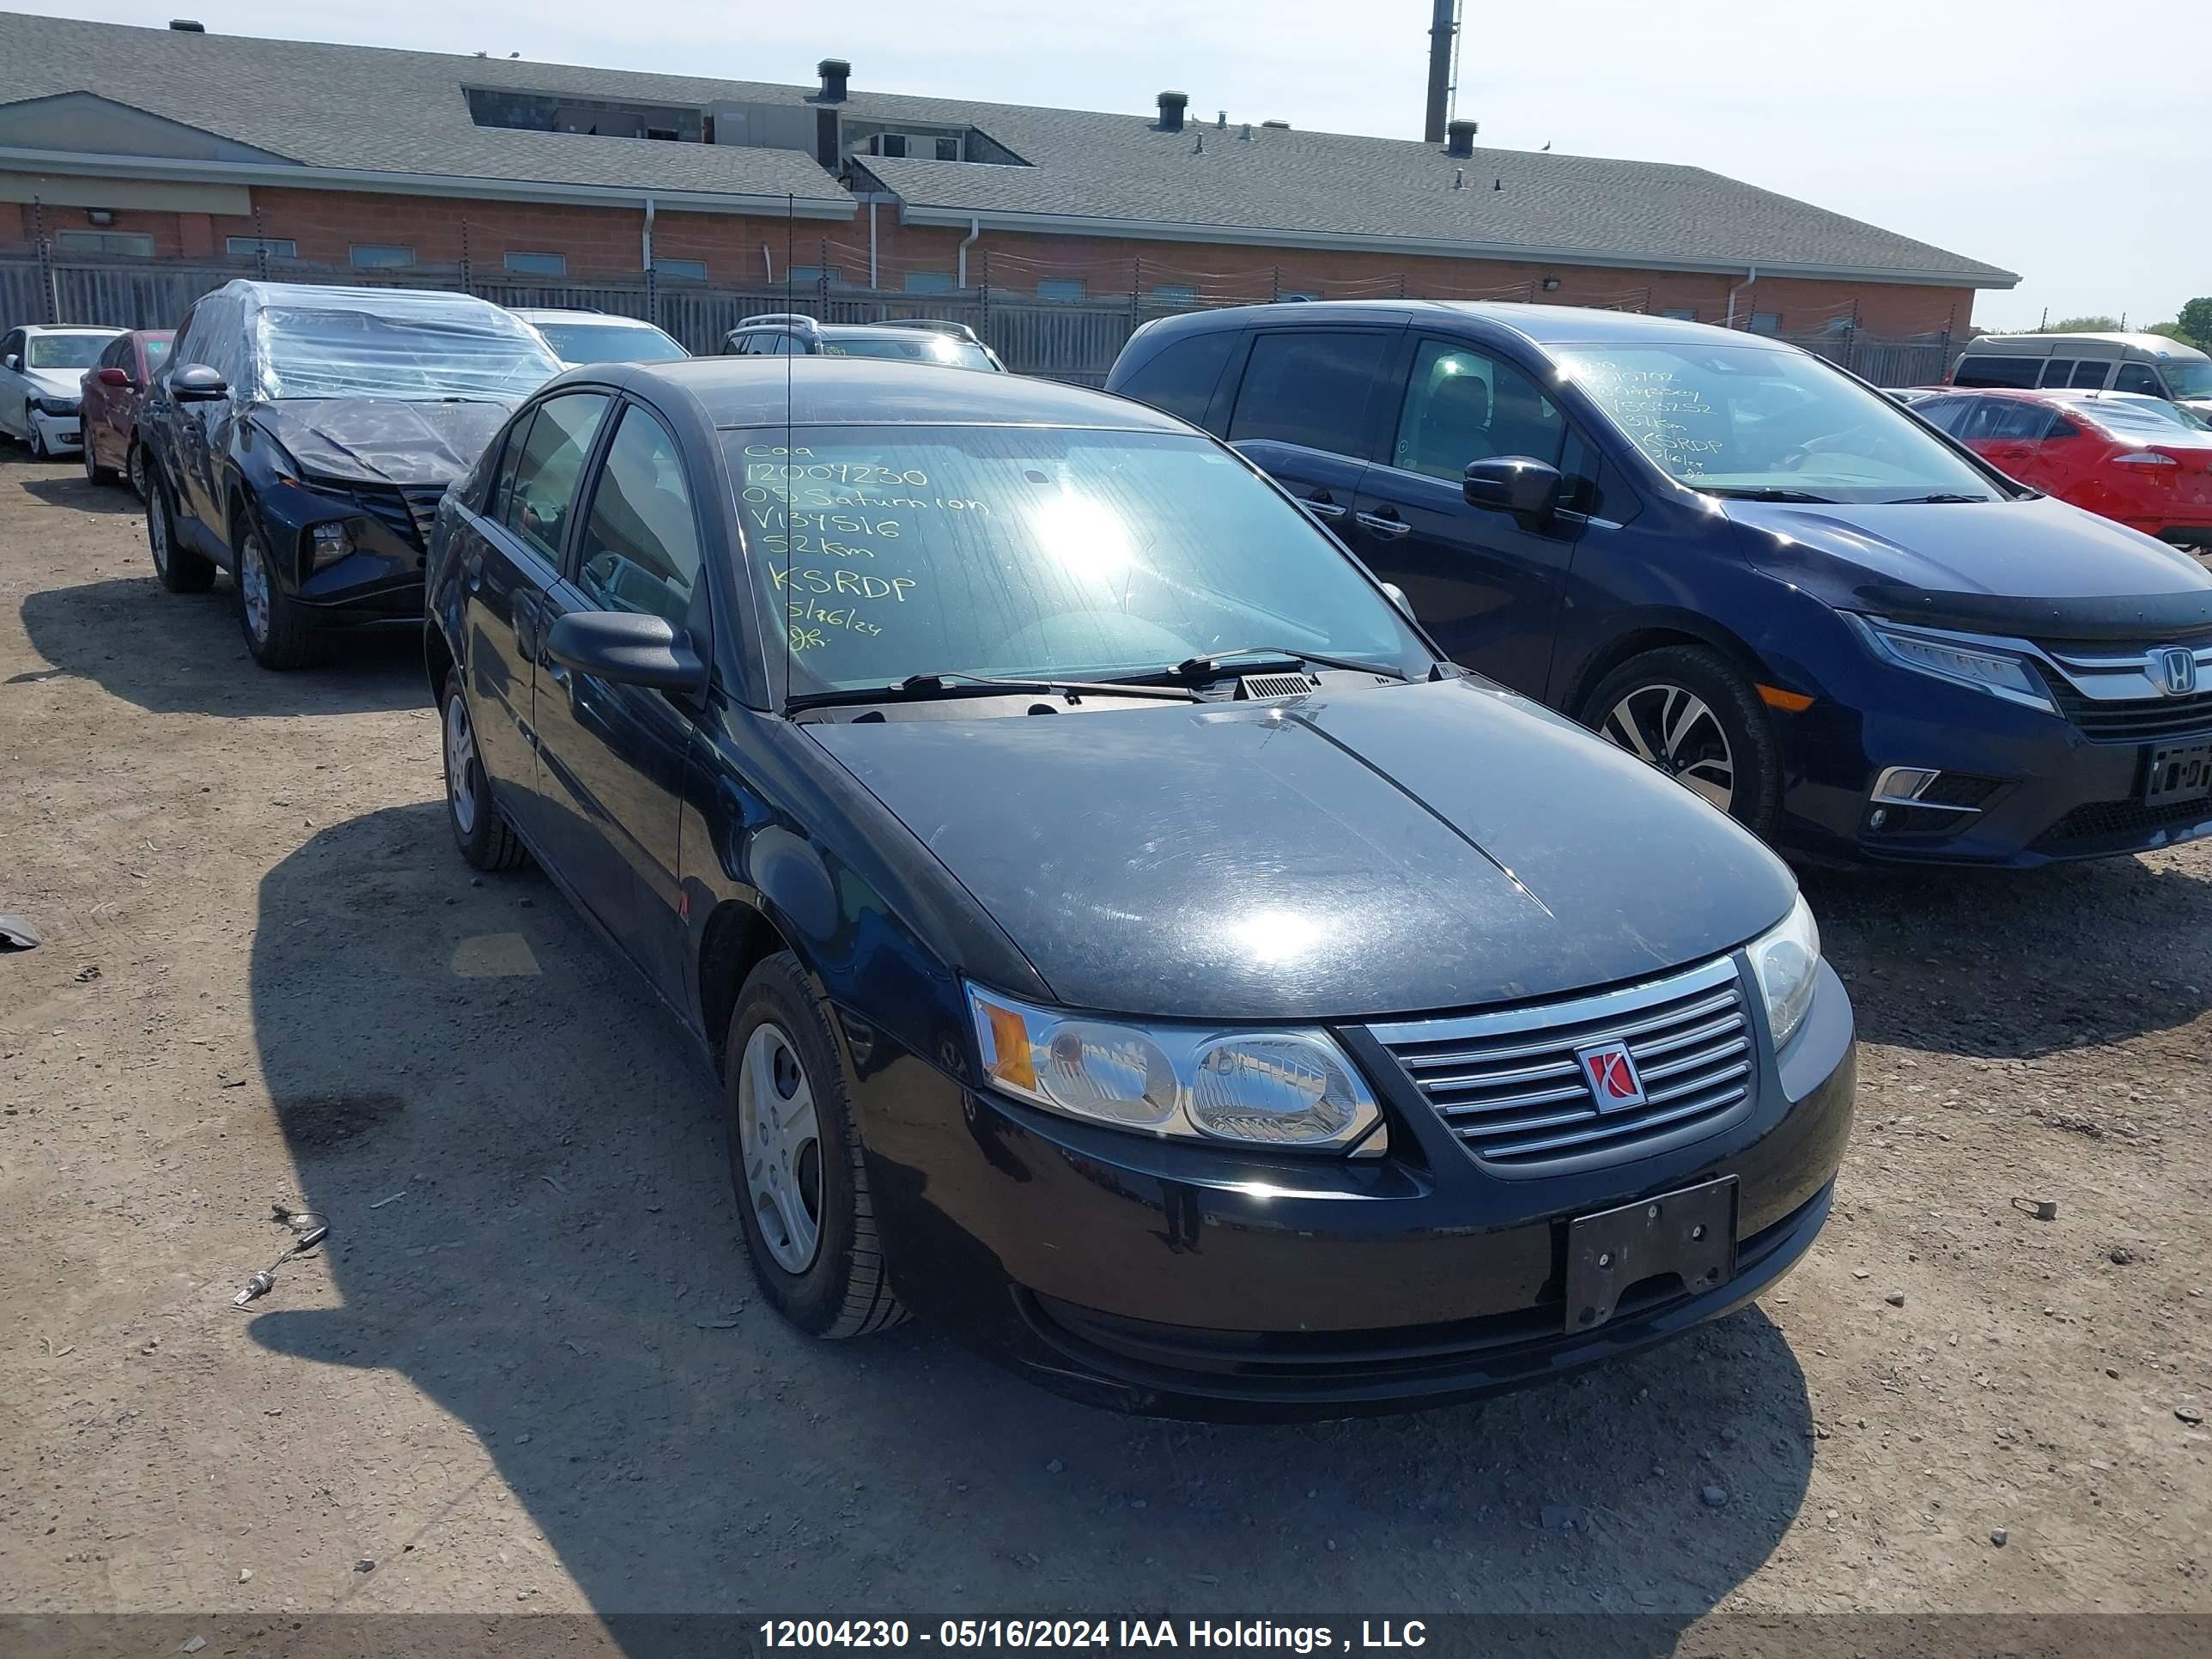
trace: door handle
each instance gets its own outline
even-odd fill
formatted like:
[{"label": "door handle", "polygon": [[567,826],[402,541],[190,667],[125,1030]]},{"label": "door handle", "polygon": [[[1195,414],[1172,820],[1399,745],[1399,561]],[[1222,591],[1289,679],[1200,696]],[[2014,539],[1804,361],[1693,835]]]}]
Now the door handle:
[{"label": "door handle", "polygon": [[1394,516],[1387,517],[1363,512],[1355,515],[1357,522],[1364,528],[1386,538],[1395,539],[1409,534],[1412,528],[1411,525]]},{"label": "door handle", "polygon": [[1335,503],[1325,489],[1302,500],[1301,504],[1314,517],[1328,522],[1339,521],[1346,516],[1347,510],[1343,505]]}]

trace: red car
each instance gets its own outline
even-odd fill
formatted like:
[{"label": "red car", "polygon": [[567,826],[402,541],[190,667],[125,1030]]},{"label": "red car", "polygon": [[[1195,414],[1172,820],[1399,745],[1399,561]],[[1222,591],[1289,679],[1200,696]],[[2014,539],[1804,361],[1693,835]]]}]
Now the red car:
[{"label": "red car", "polygon": [[134,331],[117,336],[82,377],[82,460],[88,480],[96,483],[112,482],[122,472],[142,499],[145,493],[144,463],[136,441],[139,406],[150,380],[166,364],[174,331]]},{"label": "red car", "polygon": [[2165,399],[2122,392],[1978,389],[1940,391],[1911,403],[1910,407],[2021,483],[2173,544],[2212,551],[2212,426]]}]

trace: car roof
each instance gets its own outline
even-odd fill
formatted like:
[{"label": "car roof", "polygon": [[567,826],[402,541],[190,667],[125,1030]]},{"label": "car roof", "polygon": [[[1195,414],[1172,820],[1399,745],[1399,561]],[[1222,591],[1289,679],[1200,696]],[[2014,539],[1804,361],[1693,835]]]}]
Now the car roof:
[{"label": "car roof", "polygon": [[512,307],[514,315],[533,323],[546,321],[608,324],[658,330],[655,325],[645,320],[621,314],[580,308]]},{"label": "car roof", "polygon": [[29,324],[21,325],[27,334],[51,335],[67,334],[88,334],[110,337],[128,331],[118,326],[100,325],[47,325]]},{"label": "car roof", "polygon": [[2154,357],[2202,358],[2208,355],[2195,347],[2166,336],[2141,332],[2086,331],[2072,333],[2038,333],[1979,336],[1966,343],[1962,349],[1968,354],[1996,347],[2000,350],[2045,349],[2093,343],[2137,349]]},{"label": "car roof", "polygon": [[717,427],[844,424],[883,425],[1031,425],[1189,434],[1188,424],[1140,404],[1066,383],[908,362],[799,354],[772,358],[720,356],[647,364],[629,364],[575,371],[577,378],[609,381],[650,397],[654,391],[690,396]]},{"label": "car roof", "polygon": [[1536,345],[1676,342],[1685,343],[1747,345],[1782,351],[1796,350],[1790,343],[1741,331],[1631,312],[1524,302],[1383,300],[1286,302],[1218,308],[1168,318],[1152,326],[1171,331],[1201,331],[1220,327],[1313,325],[1318,324],[1391,321],[1441,324],[1459,319],[1506,328]]}]

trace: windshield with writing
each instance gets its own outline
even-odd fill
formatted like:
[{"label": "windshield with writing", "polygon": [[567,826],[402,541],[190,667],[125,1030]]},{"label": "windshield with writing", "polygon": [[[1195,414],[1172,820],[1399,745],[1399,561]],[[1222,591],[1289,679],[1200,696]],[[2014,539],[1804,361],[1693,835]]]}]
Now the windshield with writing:
[{"label": "windshield with writing", "polygon": [[786,623],[793,694],[884,685],[929,672],[1089,680],[1160,670],[1208,652],[1256,644],[1353,658],[1401,674],[1425,672],[1430,658],[1385,599],[1305,516],[1233,457],[1204,439],[1180,434],[1053,428],[919,426],[802,428],[728,434],[750,575]]},{"label": "windshield with writing", "polygon": [[27,346],[27,367],[37,369],[83,369],[92,366],[114,337],[112,334],[57,334],[30,337]]},{"label": "windshield with writing", "polygon": [[2176,397],[2193,399],[2212,399],[2212,362],[2197,360],[2179,361],[2169,359],[2160,365],[2166,383]]},{"label": "windshield with writing", "polygon": [[1565,369],[1652,461],[1676,480],[1693,489],[1724,495],[1776,491],[1855,504],[1908,499],[1935,494],[1999,495],[1990,480],[1916,422],[1896,404],[1803,353],[1751,346],[1655,343],[1565,347],[1554,350]]}]

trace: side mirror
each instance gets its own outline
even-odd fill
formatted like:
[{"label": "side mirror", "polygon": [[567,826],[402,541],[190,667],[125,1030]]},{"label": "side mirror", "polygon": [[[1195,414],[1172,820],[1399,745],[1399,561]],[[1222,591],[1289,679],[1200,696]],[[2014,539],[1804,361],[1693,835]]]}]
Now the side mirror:
[{"label": "side mirror", "polygon": [[119,368],[108,367],[99,369],[96,378],[99,384],[110,387],[128,388],[133,384],[127,372]]},{"label": "side mirror", "polygon": [[170,374],[168,383],[172,398],[178,402],[210,401],[226,398],[228,392],[228,383],[219,371],[205,365],[193,364],[177,368]]},{"label": "side mirror", "polygon": [[0,359],[0,367],[12,372],[20,371],[22,363],[20,356],[15,354],[10,354]]},{"label": "side mirror", "polygon": [[1563,481],[1558,468],[1527,457],[1499,457],[1471,462],[1463,475],[1464,498],[1470,506],[1507,513],[1534,526],[1550,519]]},{"label": "side mirror", "polygon": [[667,691],[696,692],[706,687],[708,672],[683,629],[659,616],[624,612],[591,611],[564,614],[554,623],[546,637],[546,651],[556,661],[579,672],[605,680]]},{"label": "side mirror", "polygon": [[1393,582],[1384,581],[1380,584],[1382,591],[1393,604],[1404,614],[1410,618],[1413,615],[1409,599],[1401,587]]}]

